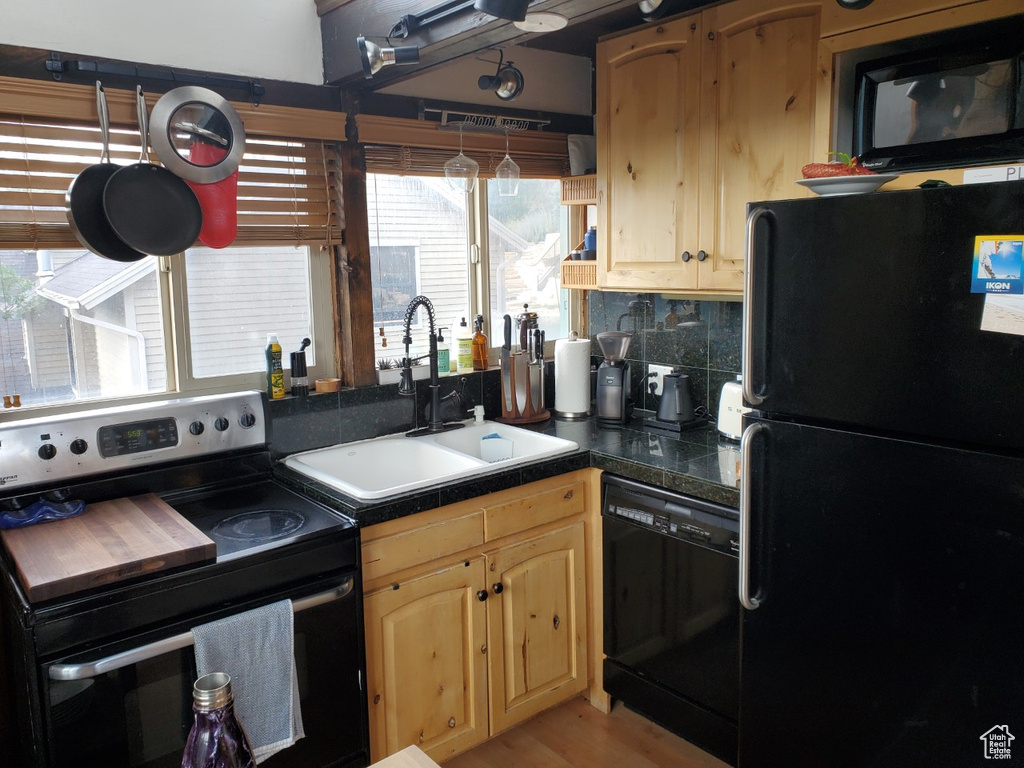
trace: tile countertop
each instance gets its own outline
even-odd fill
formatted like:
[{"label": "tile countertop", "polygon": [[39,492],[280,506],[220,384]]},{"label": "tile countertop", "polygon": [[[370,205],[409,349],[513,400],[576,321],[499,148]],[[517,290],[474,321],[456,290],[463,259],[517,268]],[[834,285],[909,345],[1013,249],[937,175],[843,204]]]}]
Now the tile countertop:
[{"label": "tile countertop", "polygon": [[628,425],[607,427],[598,424],[595,418],[579,421],[550,420],[527,428],[573,441],[581,447],[579,451],[481,477],[413,492],[392,498],[368,502],[356,500],[297,473],[280,463],[275,465],[275,477],[359,521],[360,526],[368,526],[591,466],[612,474],[736,508],[739,502],[737,471],[739,456],[739,445],[720,438],[713,423],[675,434],[649,428],[642,421],[647,412],[639,412]]}]

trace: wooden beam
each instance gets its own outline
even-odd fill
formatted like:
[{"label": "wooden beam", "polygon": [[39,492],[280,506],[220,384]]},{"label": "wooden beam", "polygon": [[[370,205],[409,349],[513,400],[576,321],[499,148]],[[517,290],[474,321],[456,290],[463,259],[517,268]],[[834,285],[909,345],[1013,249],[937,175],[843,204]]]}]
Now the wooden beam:
[{"label": "wooden beam", "polygon": [[[145,64],[145,69],[172,71],[190,75],[235,78],[242,82],[246,80],[259,80],[266,91],[260,101],[263,106],[295,107],[314,110],[341,111],[341,92],[337,87],[307,84],[258,78],[248,78],[238,75]],[[43,83],[54,84],[58,82],[45,67],[52,53],[59,53],[62,60],[83,60],[103,64],[126,65],[141,63],[95,56],[10,45],[0,45],[0,76],[39,81]],[[104,75],[100,77],[106,88],[134,90],[135,84],[141,84],[148,95],[162,94],[180,85],[167,80]],[[93,86],[97,76],[81,72],[67,72],[62,75],[60,82],[68,84],[75,83]],[[224,97],[234,102],[244,102],[248,94],[238,89],[213,88]],[[135,120],[133,108],[131,121]]]},{"label": "wooden beam", "polygon": [[336,262],[337,295],[336,310],[338,330],[337,345],[340,375],[344,385],[358,387],[376,384],[370,247],[367,206],[365,154],[362,145],[351,140],[341,144],[342,172],[342,185],[346,224],[344,245]]},{"label": "wooden beam", "polygon": [[[325,82],[332,84],[375,89],[471,53],[528,39],[534,35],[520,31],[511,23],[473,10],[428,26],[403,40],[392,39],[392,45],[417,45],[420,49],[420,64],[412,66],[389,66],[377,73],[370,82],[363,77],[355,38],[361,34],[385,45],[384,38],[401,17],[408,14],[420,14],[438,4],[437,0],[414,2],[397,2],[393,0],[353,0],[321,16],[321,29],[325,66]],[[549,0],[530,4],[530,12],[551,12],[560,13],[570,19],[570,24],[636,4],[636,0]]]}]

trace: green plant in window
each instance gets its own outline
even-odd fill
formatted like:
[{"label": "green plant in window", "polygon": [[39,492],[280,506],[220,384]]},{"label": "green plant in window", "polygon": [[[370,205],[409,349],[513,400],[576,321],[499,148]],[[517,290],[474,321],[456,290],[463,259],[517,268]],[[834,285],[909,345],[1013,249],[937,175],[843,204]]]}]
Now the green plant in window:
[{"label": "green plant in window", "polygon": [[12,269],[5,265],[0,265],[0,318],[5,320],[28,316],[40,301],[40,297],[35,293],[32,281],[21,277]]}]

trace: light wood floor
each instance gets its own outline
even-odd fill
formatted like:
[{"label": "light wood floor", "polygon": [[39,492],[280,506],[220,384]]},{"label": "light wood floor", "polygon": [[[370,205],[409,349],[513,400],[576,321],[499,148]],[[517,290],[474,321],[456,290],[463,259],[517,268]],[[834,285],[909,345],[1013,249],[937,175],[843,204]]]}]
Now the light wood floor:
[{"label": "light wood floor", "polygon": [[444,768],[727,768],[726,764],[629,710],[617,702],[609,715],[603,714],[582,698],[575,698],[491,739],[485,743],[444,763]]}]

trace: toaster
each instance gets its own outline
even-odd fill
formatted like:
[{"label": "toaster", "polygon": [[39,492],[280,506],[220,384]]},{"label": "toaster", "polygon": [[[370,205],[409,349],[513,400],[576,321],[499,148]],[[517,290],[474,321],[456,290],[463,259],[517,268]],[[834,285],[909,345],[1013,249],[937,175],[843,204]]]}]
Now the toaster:
[{"label": "toaster", "polygon": [[722,386],[718,410],[717,429],[722,436],[728,439],[738,441],[742,433],[742,415],[753,409],[743,405],[742,387],[741,383],[742,377],[738,374],[735,381],[727,382]]}]

